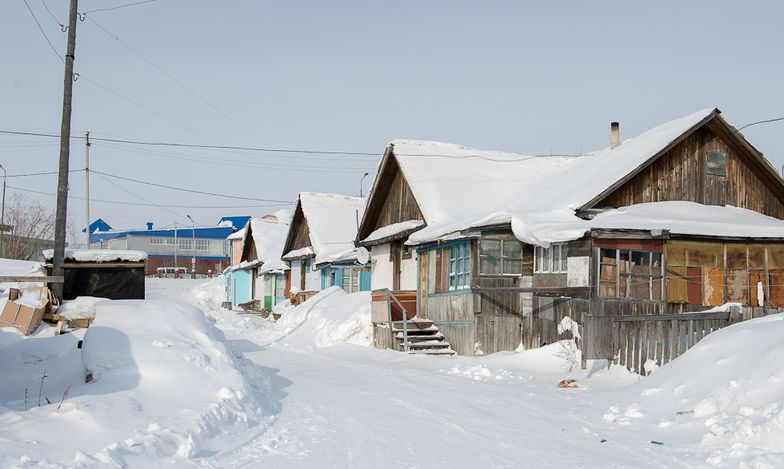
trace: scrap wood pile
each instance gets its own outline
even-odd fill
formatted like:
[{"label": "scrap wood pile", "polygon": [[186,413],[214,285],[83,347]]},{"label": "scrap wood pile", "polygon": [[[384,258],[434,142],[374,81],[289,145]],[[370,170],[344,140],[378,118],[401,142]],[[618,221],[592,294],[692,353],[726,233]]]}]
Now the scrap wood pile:
[{"label": "scrap wood pile", "polygon": [[7,298],[0,314],[0,327],[14,327],[25,335],[29,335],[35,332],[42,321],[56,326],[55,335],[71,330],[89,327],[92,321],[92,317],[66,317],[58,313],[60,306],[59,301],[49,288],[40,286],[21,288],[11,287],[7,289]]}]

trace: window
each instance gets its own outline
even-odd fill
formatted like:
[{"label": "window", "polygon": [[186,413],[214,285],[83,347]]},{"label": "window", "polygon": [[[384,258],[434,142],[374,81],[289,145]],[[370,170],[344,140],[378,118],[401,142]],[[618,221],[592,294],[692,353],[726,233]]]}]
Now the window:
[{"label": "window", "polygon": [[203,239],[196,239],[195,242],[195,250],[200,251],[208,251],[209,249],[209,240]]},{"label": "window", "polygon": [[554,243],[548,248],[544,248],[539,246],[535,246],[535,262],[534,271],[538,273],[565,273],[567,270],[568,260],[568,249],[566,243]]},{"label": "window", "polygon": [[662,253],[639,251],[601,248],[600,251],[598,288],[600,297],[614,297],[658,301],[662,301]]},{"label": "window", "polygon": [[448,269],[449,283],[449,291],[470,288],[470,251],[467,243],[461,243],[449,247],[449,265]]},{"label": "window", "polygon": [[192,239],[186,238],[180,238],[177,243],[178,249],[178,250],[182,250],[187,251],[192,250]]},{"label": "window", "polygon": [[727,160],[726,153],[714,151],[709,151],[706,156],[706,174],[718,176],[726,176],[727,166]]},{"label": "window", "polygon": [[479,244],[480,270],[480,274],[497,275],[522,275],[522,258],[523,248],[522,243],[516,240],[504,240],[482,239]]},{"label": "window", "polygon": [[175,244],[173,238],[153,237],[154,238],[150,238],[150,244],[153,245],[171,245]]},{"label": "window", "polygon": [[231,242],[230,240],[226,240],[225,239],[223,249],[225,258],[226,257],[231,257],[232,255],[232,247]]},{"label": "window", "polygon": [[360,270],[356,269],[343,269],[342,283],[342,287],[345,292],[351,293],[359,291],[359,282]]}]

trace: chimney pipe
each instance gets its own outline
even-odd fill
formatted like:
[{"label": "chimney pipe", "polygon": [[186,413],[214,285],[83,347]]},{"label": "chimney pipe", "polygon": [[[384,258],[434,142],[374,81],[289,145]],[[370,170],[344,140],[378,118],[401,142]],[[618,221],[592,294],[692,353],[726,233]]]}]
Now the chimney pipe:
[{"label": "chimney pipe", "polygon": [[620,144],[619,122],[611,122],[611,139],[610,148],[612,149],[617,148]]}]

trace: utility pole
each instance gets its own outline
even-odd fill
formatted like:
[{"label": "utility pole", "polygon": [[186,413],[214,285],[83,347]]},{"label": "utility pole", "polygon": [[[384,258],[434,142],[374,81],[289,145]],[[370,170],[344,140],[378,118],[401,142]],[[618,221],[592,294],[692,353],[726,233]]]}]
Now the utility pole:
[{"label": "utility pole", "polygon": [[[69,20],[67,42],[67,49],[65,59],[64,88],[60,141],[59,169],[55,227],[55,242],[53,258],[53,276],[64,276],[64,261],[66,233],[67,200],[69,168],[69,154],[73,81],[73,73],[76,33],[77,6],[78,0],[70,0]],[[62,301],[63,283],[53,283],[53,289],[56,297]]]},{"label": "utility pole", "polygon": [[90,147],[89,130],[86,134],[85,159],[85,190],[86,212],[86,249],[90,249],[90,231],[91,233],[90,224],[90,198],[89,185],[90,181],[89,170],[89,155]]},{"label": "utility pole", "polygon": [[4,257],[4,251],[3,249],[4,245],[4,241],[6,228],[4,222],[5,197],[6,189],[6,184],[7,174],[5,169],[0,163],[0,168],[4,172],[2,195],[2,208],[0,214],[0,258]]}]

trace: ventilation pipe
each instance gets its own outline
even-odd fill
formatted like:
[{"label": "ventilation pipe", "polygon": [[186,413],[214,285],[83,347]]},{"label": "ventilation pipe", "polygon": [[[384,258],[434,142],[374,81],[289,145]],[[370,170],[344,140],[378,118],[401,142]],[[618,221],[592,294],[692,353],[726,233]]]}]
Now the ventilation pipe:
[{"label": "ventilation pipe", "polygon": [[611,139],[610,148],[612,149],[617,148],[620,144],[620,137],[619,122],[611,122]]}]

